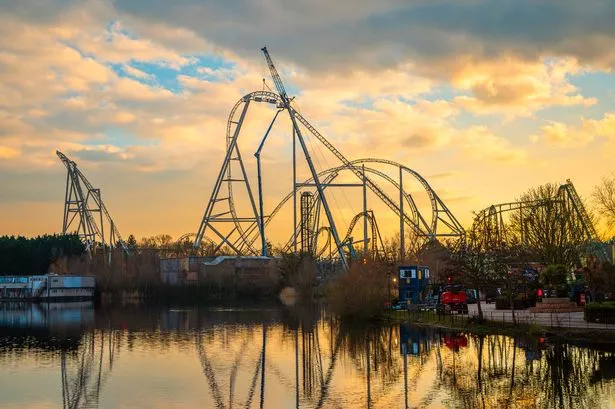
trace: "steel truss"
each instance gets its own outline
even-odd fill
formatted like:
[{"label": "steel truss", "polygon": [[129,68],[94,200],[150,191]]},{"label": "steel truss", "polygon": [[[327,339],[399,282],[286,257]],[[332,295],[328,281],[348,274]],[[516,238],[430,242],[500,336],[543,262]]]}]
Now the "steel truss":
[{"label": "steel truss", "polygon": [[94,187],[80,170],[75,162],[59,151],[55,152],[67,169],[67,173],[62,234],[77,233],[89,251],[99,245],[112,248],[119,244],[126,252],[127,247],[121,236],[102,199],[100,188]]},{"label": "steel truss", "polygon": [[[408,227],[414,236],[427,241],[432,240],[451,239],[462,240],[465,235],[465,230],[446,206],[442,200],[423,177],[415,171],[393,161],[371,158],[352,160],[353,165],[362,167],[366,173],[382,179],[401,193],[401,201],[397,205],[400,213],[404,215],[402,226]],[[424,188],[431,202],[431,219],[422,215],[411,194],[407,192],[397,180],[380,170],[370,167],[377,164],[385,164],[395,169],[402,169],[402,183],[404,174],[418,180]],[[335,168],[327,169],[319,174],[325,187],[337,186],[334,181],[347,167],[340,166]],[[293,197],[292,190],[281,201],[270,214],[266,222],[265,227]],[[303,188],[312,186],[312,180],[308,179],[296,186]],[[292,248],[293,238],[292,235],[283,249],[289,252]],[[315,214],[318,214],[319,201],[315,200],[313,204]],[[311,230],[322,232],[316,224]],[[255,242],[258,236],[254,235],[249,239]],[[299,225],[296,229],[299,235]],[[316,216],[314,221],[319,220]]]},{"label": "steel truss", "polygon": [[560,185],[556,195],[550,198],[536,201],[513,202],[491,205],[476,214],[472,228],[471,240],[475,246],[486,249],[495,248],[510,241],[513,234],[507,221],[507,215],[518,212],[520,222],[519,239],[522,244],[526,244],[527,229],[523,223],[537,208],[551,206],[573,242],[588,245],[598,258],[604,261],[609,259],[608,254],[604,246],[600,245],[600,240],[590,217],[572,182],[568,179],[565,184]]},{"label": "steel truss", "polygon": [[[387,260],[389,255],[386,252],[384,244],[374,213],[371,209],[366,212],[362,212],[355,215],[350,223],[345,236],[342,241],[343,245],[348,248],[350,253],[354,251],[353,244],[357,243],[352,234],[358,222],[362,220],[367,220],[369,225],[369,235],[367,238],[367,252],[364,252],[363,256],[369,257],[374,260]],[[331,258],[334,254],[330,251],[331,237],[329,226],[321,226],[313,236],[313,242],[312,246],[314,254],[317,258],[321,258],[329,251],[328,257]],[[326,242],[319,243],[320,238],[324,233]],[[287,243],[285,251],[289,251],[291,243]]]},{"label": "steel truss", "polygon": [[[403,246],[404,228],[408,227],[419,238],[429,240],[445,237],[462,238],[465,234],[464,229],[423,177],[413,170],[395,162],[382,159],[349,160],[320,133],[293,107],[267,51],[263,50],[278,92],[258,91],[247,94],[236,103],[228,117],[226,135],[226,153],[194,242],[197,247],[209,229],[217,238],[217,250],[225,245],[238,255],[265,255],[265,228],[284,203],[293,198],[294,228],[292,234],[291,249],[297,250],[298,236],[302,233],[296,219],[298,191],[306,187],[313,187],[315,212],[314,220],[318,220],[321,208],[324,212],[338,255],[343,260],[343,241],[339,235],[325,195],[328,186],[334,186],[333,181],[341,171],[349,170],[400,218],[400,233],[403,258]],[[293,190],[267,217],[262,208],[262,191],[260,169],[260,152],[278,114],[286,110],[292,123],[293,139]],[[248,109],[252,103],[264,103],[275,107],[277,111],[257,151],[259,207],[257,206],[238,142]],[[335,168],[318,172],[314,166],[304,140],[301,126],[339,160],[341,165]],[[403,190],[403,175],[412,177],[420,182],[429,196],[432,208],[430,221],[420,213],[411,195]],[[298,141],[312,176],[302,184],[297,182],[296,175],[295,141]],[[362,166],[367,163],[385,164],[398,167],[399,175],[398,181],[375,169],[365,168],[365,175]],[[371,175],[381,176],[400,191],[399,199],[390,197],[374,180]],[[238,191],[247,197],[248,209],[238,210],[235,197]],[[261,238],[261,252],[254,244]],[[445,233],[440,230],[440,224],[449,230]],[[403,210],[405,201],[410,211]],[[313,233],[318,231],[318,227],[314,225]],[[364,226],[368,223],[365,217]]]}]

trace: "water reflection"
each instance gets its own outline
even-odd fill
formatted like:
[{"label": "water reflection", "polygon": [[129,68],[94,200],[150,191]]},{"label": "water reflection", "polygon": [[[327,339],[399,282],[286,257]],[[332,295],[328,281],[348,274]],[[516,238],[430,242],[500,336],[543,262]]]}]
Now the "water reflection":
[{"label": "water reflection", "polygon": [[536,339],[517,339],[501,336],[475,336],[404,325],[394,326],[360,325],[339,321],[322,309],[301,307],[175,308],[135,306],[94,310],[92,305],[67,305],[64,310],[43,305],[0,304],[0,407],[143,407],[290,408],[565,408],[612,407],[615,381],[615,354],[608,348],[582,346]]}]

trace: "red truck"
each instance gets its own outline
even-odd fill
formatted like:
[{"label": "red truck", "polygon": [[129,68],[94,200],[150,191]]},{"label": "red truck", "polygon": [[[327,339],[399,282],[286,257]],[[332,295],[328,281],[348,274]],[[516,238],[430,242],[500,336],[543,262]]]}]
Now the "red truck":
[{"label": "red truck", "polygon": [[437,310],[438,314],[442,315],[447,314],[451,314],[456,311],[459,314],[468,314],[467,296],[465,291],[461,285],[448,285],[444,287],[444,291],[440,292],[438,299]]}]

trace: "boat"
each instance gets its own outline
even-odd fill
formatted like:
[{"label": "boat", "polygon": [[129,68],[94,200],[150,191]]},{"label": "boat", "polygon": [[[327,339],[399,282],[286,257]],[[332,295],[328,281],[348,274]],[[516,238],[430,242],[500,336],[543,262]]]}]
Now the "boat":
[{"label": "boat", "polygon": [[0,276],[0,301],[26,300],[51,302],[60,301],[71,301],[88,300],[94,298],[95,282],[94,277],[88,276],[76,276],[60,275],[53,273],[43,275],[21,276]]}]

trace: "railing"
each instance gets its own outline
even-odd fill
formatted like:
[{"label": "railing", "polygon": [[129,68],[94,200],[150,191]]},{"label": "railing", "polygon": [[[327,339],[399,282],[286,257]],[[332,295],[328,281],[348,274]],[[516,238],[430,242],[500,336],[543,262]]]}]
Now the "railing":
[{"label": "railing", "polygon": [[[592,315],[595,321],[591,322],[585,320],[584,312],[533,313],[523,310],[515,310],[515,322],[518,324],[537,325],[542,327],[546,327],[572,330],[576,329],[615,330],[615,323],[611,323],[615,318],[611,313],[600,313]],[[461,326],[467,323],[469,319],[474,319],[478,316],[478,312],[474,307],[470,310],[468,315],[464,315],[455,313],[451,314],[440,315],[432,311],[427,311],[415,306],[410,306],[409,310],[402,310],[398,312],[412,321],[419,323],[426,323]],[[494,310],[489,311],[483,311],[483,318],[495,326],[499,323],[504,327],[509,327],[513,323],[512,312],[509,310]]]}]

